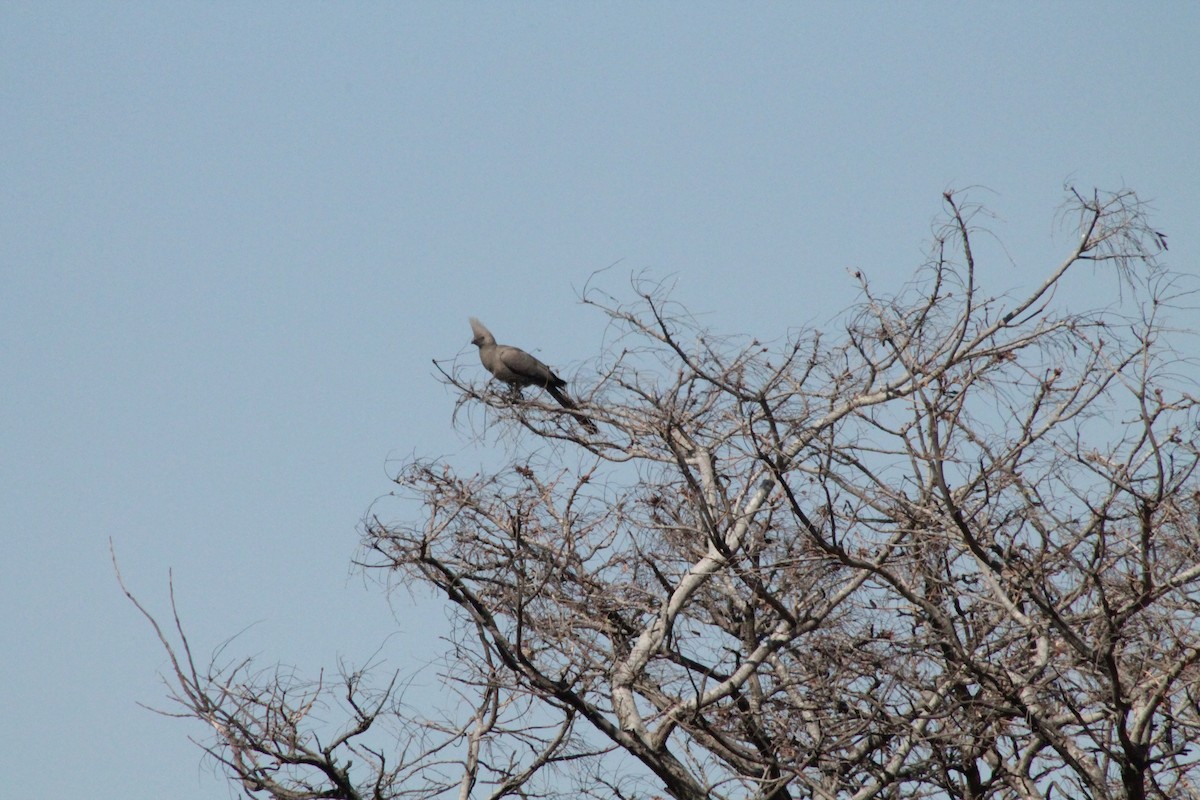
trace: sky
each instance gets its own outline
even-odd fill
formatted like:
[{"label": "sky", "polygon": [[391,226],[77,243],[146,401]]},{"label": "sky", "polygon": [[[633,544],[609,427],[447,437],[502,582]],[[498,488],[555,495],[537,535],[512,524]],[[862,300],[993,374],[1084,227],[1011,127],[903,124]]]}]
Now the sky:
[{"label": "sky", "polygon": [[[431,359],[476,361],[466,317],[480,316],[502,342],[524,346],[569,376],[605,344],[606,319],[579,300],[589,282],[628,302],[634,274],[675,283],[674,297],[717,331],[777,340],[798,326],[828,326],[856,294],[848,270],[863,270],[878,288],[897,289],[923,261],[944,191],[958,189],[993,212],[982,284],[996,294],[1034,284],[1066,254],[1071,238],[1055,222],[1065,186],[1134,189],[1154,206],[1153,224],[1168,235],[1167,265],[1194,276],[1200,264],[1200,5],[1189,3],[336,3],[7,2],[0,4],[0,499],[4,556],[0,561],[0,768],[7,797],[207,800],[232,796],[230,786],[187,737],[206,738],[202,725],[165,717],[164,657],[150,627],[118,590],[109,542],[128,586],[154,614],[169,615],[168,576],[193,648],[203,660],[217,648],[306,674],[375,659],[437,692],[428,670],[446,615],[432,598],[387,592],[352,568],[363,514],[386,503],[396,465],[412,456],[446,457],[465,471],[498,458],[496,443],[452,426],[455,397],[438,380]],[[1107,303],[1115,285],[1098,279],[1077,285],[1079,304]]]}]

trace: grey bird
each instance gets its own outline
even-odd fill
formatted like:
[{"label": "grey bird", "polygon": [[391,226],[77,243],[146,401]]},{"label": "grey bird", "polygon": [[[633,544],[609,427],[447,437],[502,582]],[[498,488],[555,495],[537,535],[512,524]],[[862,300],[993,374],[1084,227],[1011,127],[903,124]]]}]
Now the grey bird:
[{"label": "grey bird", "polygon": [[481,362],[493,376],[515,388],[535,386],[545,389],[560,405],[571,412],[584,428],[593,434],[597,433],[597,427],[593,421],[577,410],[577,406],[565,392],[566,382],[558,376],[545,364],[535,357],[517,347],[497,344],[494,335],[477,319],[472,316],[469,320],[473,333],[472,343],[478,347]]}]

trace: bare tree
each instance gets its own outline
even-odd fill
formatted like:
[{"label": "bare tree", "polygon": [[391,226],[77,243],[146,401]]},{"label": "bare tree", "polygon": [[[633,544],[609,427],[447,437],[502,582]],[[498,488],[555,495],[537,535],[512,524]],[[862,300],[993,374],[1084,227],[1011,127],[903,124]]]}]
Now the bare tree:
[{"label": "bare tree", "polygon": [[[658,286],[635,284],[636,301],[627,306],[590,289],[583,302],[608,316],[617,335],[579,402],[600,433],[584,435],[556,405],[489,389],[470,358],[441,372],[467,409],[507,435],[508,464],[493,473],[461,475],[445,462],[412,461],[395,480],[423,508],[420,518],[404,525],[369,516],[360,564],[397,586],[432,589],[456,611],[442,678],[452,702],[438,716],[405,707],[395,682],[370,692],[361,672],[344,671],[338,686],[299,687],[293,676],[253,672],[249,662],[197,670],[181,628],[160,636],[171,657],[178,713],[209,723],[215,735],[206,746],[250,795],[281,798],[507,797],[842,798],[1200,798],[1200,509],[1195,382],[1162,314],[1185,301],[1180,279],[1155,263],[1165,245],[1133,193],[1069,196],[1079,227],[1075,247],[1035,288],[1010,298],[986,295],[972,245],[976,209],[948,193],[930,259],[902,292],[880,297],[861,274],[861,301],[832,335],[804,329],[777,346],[718,337],[696,325]],[[1102,309],[1071,309],[1064,286],[1067,273],[1085,269],[1113,286],[1113,302]],[[344,725],[322,738],[309,710],[336,703],[349,713]]]}]

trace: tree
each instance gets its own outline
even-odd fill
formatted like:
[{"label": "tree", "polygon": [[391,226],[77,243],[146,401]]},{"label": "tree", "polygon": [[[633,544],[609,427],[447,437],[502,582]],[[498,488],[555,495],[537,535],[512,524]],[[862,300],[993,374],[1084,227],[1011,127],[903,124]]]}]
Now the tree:
[{"label": "tree", "polygon": [[[861,298],[834,336],[804,329],[777,346],[719,337],[697,325],[659,286],[635,283],[636,301],[626,305],[588,289],[583,304],[607,315],[621,336],[595,363],[596,380],[578,404],[601,429],[593,435],[552,404],[487,385],[469,358],[441,372],[465,411],[506,439],[507,464],[492,473],[462,475],[446,462],[412,460],[395,481],[423,510],[418,520],[401,524],[368,515],[359,564],[392,584],[433,591],[453,609],[455,625],[442,676],[453,703],[440,713],[409,708],[395,679],[375,686],[368,672],[344,670],[337,688],[254,668],[250,661],[199,669],[177,618],[174,635],[155,626],[171,660],[178,712],[212,726],[209,751],[251,796],[286,798],[504,797],[845,798],[1200,798],[1200,506],[1195,385],[1163,314],[1187,298],[1181,279],[1156,263],[1166,244],[1131,191],[1085,196],[1071,190],[1068,211],[1079,218],[1078,242],[1064,260],[1023,296],[989,297],[972,247],[978,210],[948,192],[928,264],[895,296],[880,296],[860,273]],[[1056,296],[1068,274],[1089,267],[1119,290],[1108,307],[1073,311]],[[333,733],[310,713],[321,706],[347,712]]]}]

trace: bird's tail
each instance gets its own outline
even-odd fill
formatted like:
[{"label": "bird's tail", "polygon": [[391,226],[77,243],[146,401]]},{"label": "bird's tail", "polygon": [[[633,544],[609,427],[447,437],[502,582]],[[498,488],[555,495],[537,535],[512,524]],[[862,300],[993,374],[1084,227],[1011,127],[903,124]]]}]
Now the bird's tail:
[{"label": "bird's tail", "polygon": [[560,405],[569,410],[572,414],[587,431],[592,434],[598,433],[598,429],[594,422],[584,414],[577,410],[577,406],[565,392],[561,388],[549,386],[546,388],[549,392]]}]

